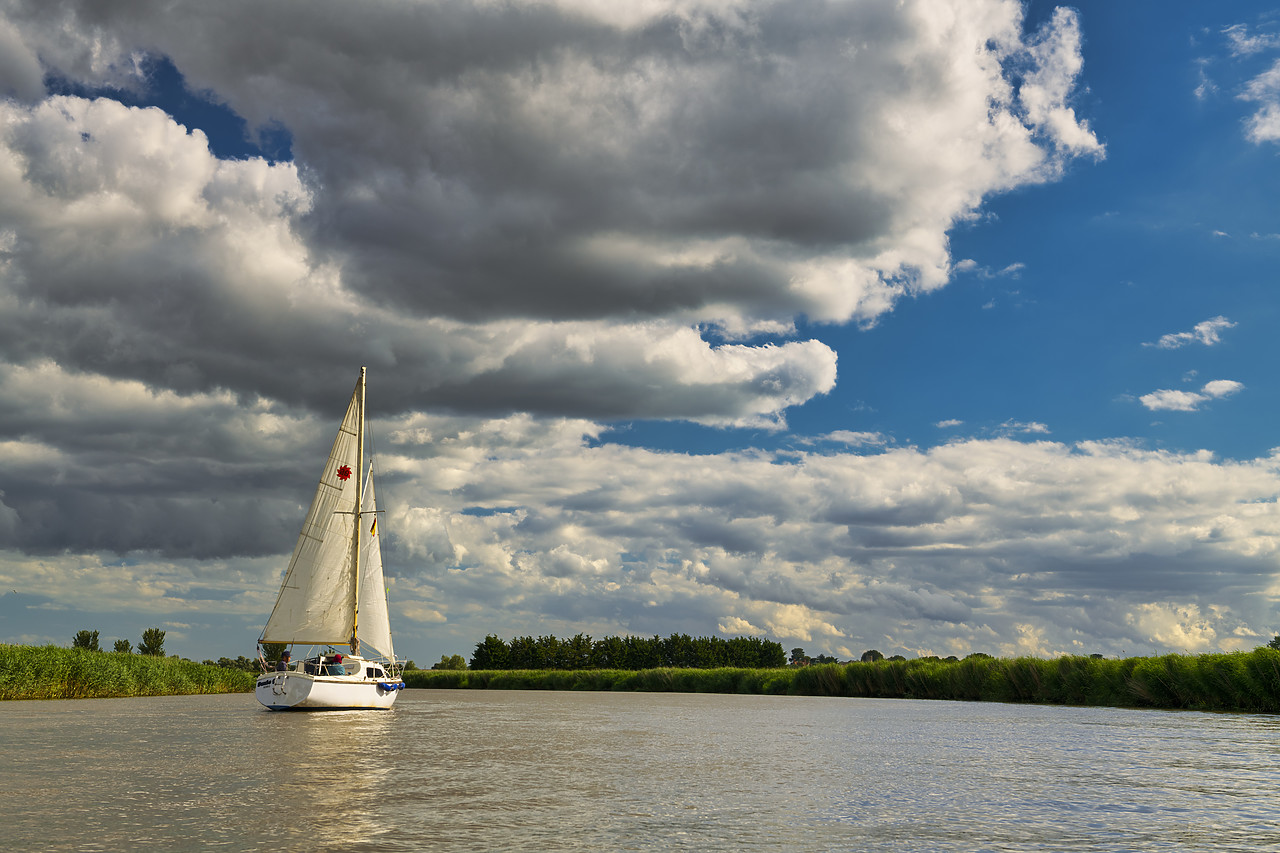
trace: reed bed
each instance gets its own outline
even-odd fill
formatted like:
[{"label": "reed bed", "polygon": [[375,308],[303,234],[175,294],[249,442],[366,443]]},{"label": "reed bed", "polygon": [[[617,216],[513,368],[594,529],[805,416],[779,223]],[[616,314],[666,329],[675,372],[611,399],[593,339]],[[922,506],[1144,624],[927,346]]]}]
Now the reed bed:
[{"label": "reed bed", "polygon": [[248,672],[196,663],[181,659],[53,646],[24,646],[0,644],[0,700],[28,699],[118,698],[122,697],[252,692],[256,676]]},{"label": "reed bed", "polygon": [[461,671],[408,671],[403,677],[410,688],[581,690],[809,695],[876,698],[901,698],[1272,713],[1280,713],[1280,651],[1264,647],[1251,652],[1116,659],[1069,656],[1049,659],[1027,657],[1000,659],[976,655],[957,662],[930,658],[816,665],[800,668],[758,669],[541,670]]}]

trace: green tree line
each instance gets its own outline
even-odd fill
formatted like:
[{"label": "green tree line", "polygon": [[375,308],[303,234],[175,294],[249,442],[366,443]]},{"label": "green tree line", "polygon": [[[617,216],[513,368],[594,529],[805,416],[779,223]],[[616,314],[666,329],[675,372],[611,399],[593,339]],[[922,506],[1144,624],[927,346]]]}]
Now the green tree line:
[{"label": "green tree line", "polygon": [[658,668],[706,669],[727,667],[748,668],[771,668],[785,666],[786,658],[781,644],[755,637],[740,637],[727,640],[717,637],[692,637],[686,634],[674,634],[668,637],[609,636],[599,640],[580,633],[571,638],[562,640],[553,636],[517,637],[507,642],[491,633],[478,643],[470,661],[471,670],[572,670],[605,669],[634,671]]}]

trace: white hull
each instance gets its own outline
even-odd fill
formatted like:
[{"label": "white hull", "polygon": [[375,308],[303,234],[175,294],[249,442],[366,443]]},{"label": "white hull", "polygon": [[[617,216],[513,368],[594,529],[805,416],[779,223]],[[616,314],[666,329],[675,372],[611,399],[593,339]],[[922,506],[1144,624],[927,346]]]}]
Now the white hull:
[{"label": "white hull", "polygon": [[356,676],[322,676],[293,671],[265,673],[257,678],[255,695],[259,702],[270,710],[390,709],[404,683],[399,679],[372,680]]}]

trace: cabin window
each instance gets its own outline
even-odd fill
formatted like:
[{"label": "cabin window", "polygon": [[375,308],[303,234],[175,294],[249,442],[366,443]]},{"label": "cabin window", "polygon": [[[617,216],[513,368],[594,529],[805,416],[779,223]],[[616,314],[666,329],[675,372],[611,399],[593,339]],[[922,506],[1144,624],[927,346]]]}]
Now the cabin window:
[{"label": "cabin window", "polygon": [[381,678],[385,676],[382,669],[375,667],[368,667],[366,671],[366,678]]}]

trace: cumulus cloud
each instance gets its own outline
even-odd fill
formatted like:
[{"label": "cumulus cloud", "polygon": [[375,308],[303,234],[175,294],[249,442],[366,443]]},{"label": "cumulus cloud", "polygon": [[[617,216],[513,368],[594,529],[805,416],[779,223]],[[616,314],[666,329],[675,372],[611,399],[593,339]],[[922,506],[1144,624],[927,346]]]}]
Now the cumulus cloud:
[{"label": "cumulus cloud", "polygon": [[[1273,573],[1279,557],[1280,464],[1275,456],[1245,462],[1217,461],[1211,455],[1147,451],[1127,444],[971,439],[932,449],[878,447],[876,452],[748,452],[693,455],[601,443],[593,422],[514,416],[492,419],[408,413],[375,423],[393,615],[406,644],[428,635],[465,652],[486,633],[664,634],[700,626],[726,634],[762,635],[851,658],[867,648],[939,653],[1047,654],[1160,648],[1200,650],[1247,645],[1269,623]],[[245,449],[224,459],[219,433],[193,437],[212,447],[192,464],[216,479],[205,494],[192,494],[190,521],[157,503],[107,517],[134,527],[126,540],[149,547],[115,561],[93,556],[104,544],[93,517],[112,508],[105,500],[57,537],[70,547],[32,562],[12,555],[0,564],[0,582],[27,593],[72,584],[66,602],[87,609],[136,595],[154,612],[222,612],[252,624],[266,609],[284,563],[279,559],[190,559],[186,540],[211,527],[252,527],[254,515],[231,508],[232,482],[249,484],[261,540],[287,550],[304,509],[296,502],[316,473],[307,468],[255,471],[252,461],[298,426],[280,413],[257,412],[231,434]],[[101,483],[86,482],[87,472],[32,445],[0,456],[3,482],[44,477],[69,482],[74,491],[113,490],[133,504],[145,486],[132,471],[96,471]],[[147,402],[145,394],[116,400],[120,414]],[[174,526],[171,537],[147,521],[150,512]],[[177,464],[161,447],[152,454],[161,468]],[[25,521],[41,518],[30,505],[18,504]],[[197,399],[194,416],[222,403]],[[127,440],[106,430],[106,444]]]},{"label": "cumulus cloud", "polygon": [[[508,421],[477,438],[459,421],[414,418],[394,440],[394,469],[428,465],[427,474],[400,497],[412,505],[437,505],[447,517],[458,559],[445,555],[436,563],[412,561],[397,590],[440,601],[449,628],[467,637],[475,600],[500,601],[511,635],[557,626],[564,631],[593,627],[591,602],[604,602],[618,621],[595,632],[668,633],[694,621],[730,633],[760,634],[849,654],[898,641],[900,648],[1049,654],[1102,644],[1111,653],[1155,642],[1165,647],[1207,649],[1270,611],[1261,599],[1256,612],[1211,612],[1209,606],[1249,589],[1263,597],[1280,551],[1276,528],[1280,472],[1275,456],[1244,463],[1215,461],[1211,455],[1145,451],[1125,444],[971,440],[932,449],[892,448],[874,453],[750,453],[695,456],[573,441],[571,423],[554,445],[501,444],[502,434],[522,435],[529,425]],[[434,436],[429,444],[415,443],[419,428]],[[392,511],[387,530],[396,529],[403,511]],[[1018,628],[1032,618],[1038,632]]]},{"label": "cumulus cloud", "polygon": [[1150,638],[1159,651],[1186,652],[1211,648],[1217,637],[1217,632],[1211,620],[1202,617],[1196,604],[1181,606],[1159,602],[1140,604],[1134,607],[1128,618],[1129,622]]},{"label": "cumulus cloud", "polygon": [[[478,3],[319,0],[306,5],[144,0],[0,1],[0,580],[36,608],[128,607],[178,615],[194,632],[201,614],[221,613],[255,630],[296,533],[305,498],[357,364],[370,366],[392,609],[408,640],[429,633],[461,651],[486,633],[765,633],[847,656],[869,647],[1045,653],[1173,635],[1174,622],[1200,638],[1236,636],[1257,614],[1217,614],[1205,601],[1224,590],[1245,601],[1275,564],[1275,462],[1226,463],[1115,446],[991,439],[926,450],[895,447],[882,433],[837,429],[795,450],[680,454],[602,442],[609,421],[659,418],[777,430],[790,410],[835,388],[838,356],[826,343],[796,338],[795,322],[873,324],[905,297],[942,287],[955,271],[1016,278],[1019,263],[994,271],[951,259],[947,234],[994,194],[1045,181],[1106,152],[1075,108],[1082,58],[1077,14],[1062,8],[1037,32],[1025,31],[1022,4],[1000,0],[826,2]],[[140,57],[167,57],[190,84],[259,127],[278,122],[292,137],[293,162],[220,159],[203,133],[153,108],[125,107],[112,92],[147,90]],[[1001,434],[1044,437],[1046,425],[1008,420]],[[1235,391],[1220,380],[1199,392],[1210,399]],[[1155,596],[1170,615],[1140,611]]]},{"label": "cumulus cloud", "polygon": [[1213,346],[1221,342],[1221,332],[1234,327],[1238,324],[1230,321],[1225,316],[1218,316],[1196,324],[1191,331],[1165,334],[1155,342],[1146,342],[1143,346],[1164,349],[1177,349],[1193,343],[1198,343],[1208,346]]},{"label": "cumulus cloud", "polygon": [[1233,380],[1214,380],[1205,384],[1199,392],[1165,389],[1155,391],[1140,397],[1140,401],[1148,410],[1189,411],[1198,411],[1206,402],[1235,394],[1244,388],[1243,384]]},{"label": "cumulus cloud", "polygon": [[1213,380],[1204,385],[1202,391],[1205,395],[1211,398],[1217,398],[1227,396],[1235,393],[1244,388],[1242,383],[1232,380]]},{"label": "cumulus cloud", "polygon": [[[1068,106],[1080,70],[1078,22],[1063,9],[1041,31],[1024,35],[1017,3],[819,4],[653,3],[621,15],[595,3],[500,7],[434,3],[312,4],[301,19],[276,5],[206,4],[87,3],[43,4],[10,1],[5,29],[48,73],[86,85],[137,85],[136,56],[145,52],[170,58],[195,89],[210,92],[256,125],[277,121],[292,134],[297,164],[219,163],[200,137],[152,112],[65,97],[6,109],[8,225],[22,250],[8,260],[32,311],[52,310],[79,350],[45,354],[71,365],[205,389],[254,381],[222,351],[233,336],[244,362],[267,357],[332,367],[358,348],[426,375],[448,374],[441,396],[463,408],[497,388],[531,387],[529,376],[493,377],[458,355],[507,336],[509,322],[534,323],[556,340],[570,335],[560,324],[599,324],[603,336],[619,325],[662,339],[699,322],[737,333],[783,328],[799,313],[820,321],[872,323],[904,293],[943,285],[950,266],[945,232],[990,194],[1056,176],[1071,158],[1102,151]],[[762,361],[745,381],[757,389],[799,383],[742,411],[706,411],[708,421],[748,420],[821,391],[810,350],[782,348],[774,354],[739,352],[724,362]],[[544,387],[595,405],[595,389],[548,375]],[[30,94],[30,74],[15,68],[11,85]],[[84,229],[88,245],[64,242],[71,229]],[[175,324],[192,332],[177,353]],[[119,339],[88,325],[106,318]],[[187,365],[167,379],[159,363]],[[103,260],[85,249],[110,247]]]},{"label": "cumulus cloud", "polygon": [[733,616],[726,619],[718,623],[717,628],[721,633],[729,635],[752,636],[762,636],[765,632],[761,629],[753,625],[741,617]]},{"label": "cumulus cloud", "polygon": [[1208,398],[1204,395],[1198,393],[1171,389],[1162,389],[1142,396],[1139,401],[1149,410],[1195,411],[1201,403],[1205,402]]},{"label": "cumulus cloud", "polygon": [[299,402],[316,402],[339,365],[410,363],[411,371],[384,371],[384,405],[438,404],[476,411],[493,407],[610,416],[682,417],[717,424],[777,424],[780,412],[834,386],[836,354],[818,341],[794,341],[775,346],[709,345],[690,327],[670,322],[542,321],[499,320],[467,324],[441,318],[405,316],[387,305],[365,304],[343,288],[336,267],[318,265],[296,235],[296,218],[311,209],[311,197],[292,164],[216,160],[200,132],[189,133],[158,110],[128,108],[111,101],[56,96],[33,108],[0,104],[11,156],[0,168],[0,224],[7,224],[1,351],[14,362],[43,357],[70,368],[100,371],[183,392],[229,387]]},{"label": "cumulus cloud", "polygon": [[1069,103],[1072,88],[1082,66],[1081,37],[1074,10],[1064,7],[1055,8],[1051,26],[1030,44],[1029,53],[1035,67],[1027,76],[1018,96],[1032,124],[1046,134],[1062,149],[1077,154],[1088,154],[1100,158],[1104,150],[1084,121],[1079,120]]}]

